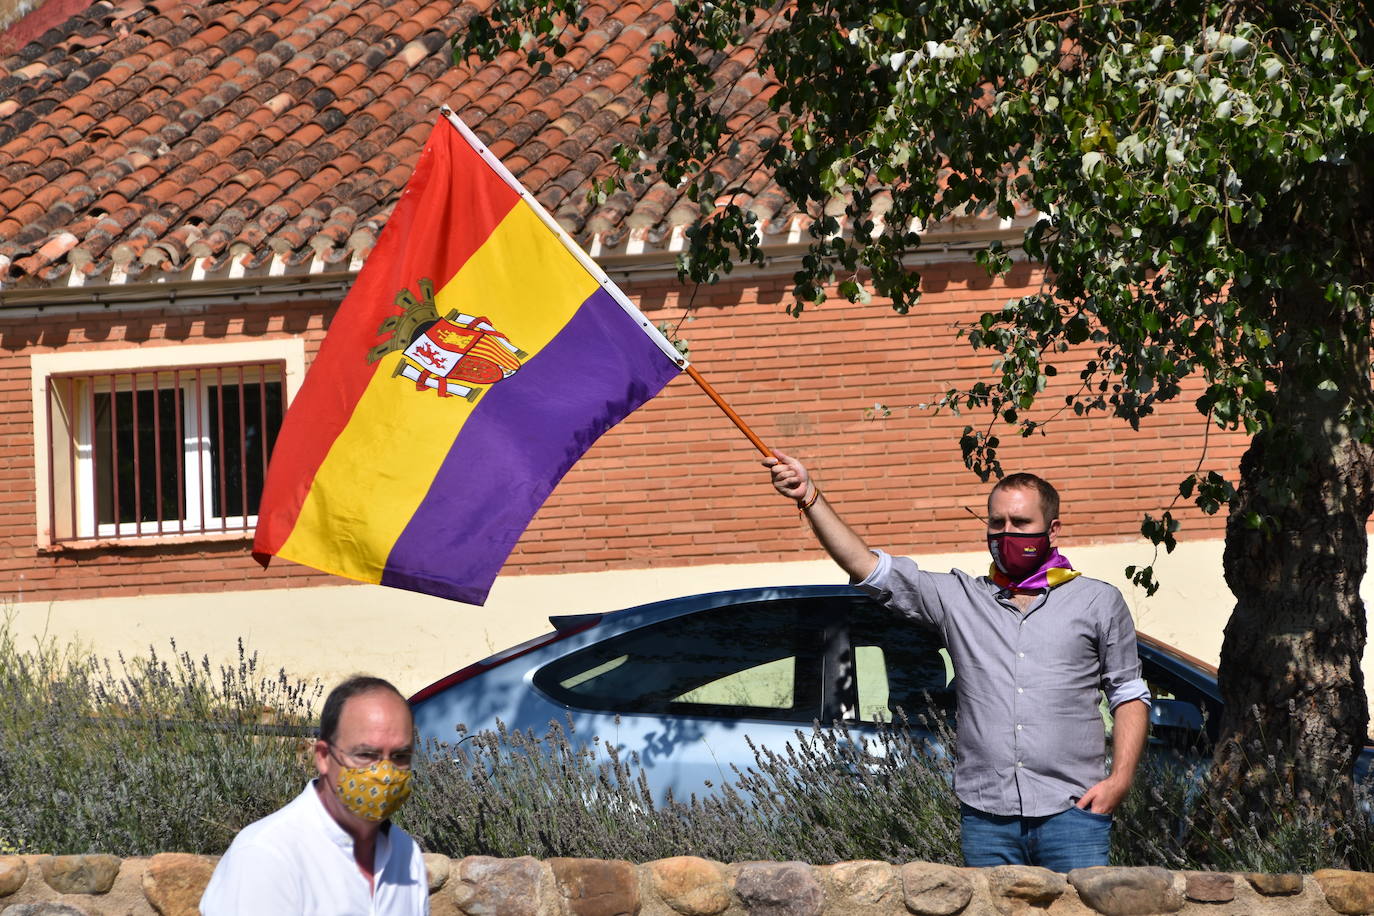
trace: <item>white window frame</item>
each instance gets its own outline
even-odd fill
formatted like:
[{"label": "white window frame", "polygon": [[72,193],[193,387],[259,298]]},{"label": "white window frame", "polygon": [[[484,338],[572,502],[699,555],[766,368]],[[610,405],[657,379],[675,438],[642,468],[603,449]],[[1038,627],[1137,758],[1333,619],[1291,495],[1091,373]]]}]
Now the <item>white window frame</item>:
[{"label": "white window frame", "polygon": [[[305,374],[305,345],[299,337],[253,341],[34,354],[31,359],[36,498],[36,538],[39,547],[84,546],[105,542],[154,543],[163,537],[180,541],[250,537],[255,517],[204,518],[201,506],[208,512],[207,488],[213,485],[214,471],[202,457],[209,455],[208,404],[205,392],[217,383],[214,367],[280,362],[283,366],[283,410],[293,401]],[[183,447],[187,471],[183,479],[185,511],[182,519],[157,522],[96,523],[92,416],[88,410],[76,411],[76,430],[62,409],[50,412],[48,390],[51,376],[78,375],[98,378],[102,373],[157,372],[169,381],[162,390],[171,390],[174,371],[191,372],[201,367],[209,369],[198,381],[194,376],[180,380],[184,389],[199,384],[203,389],[193,398],[183,398],[183,411],[199,410],[198,424],[183,423]],[[75,502],[75,531],[61,533],[60,543],[54,531],[53,501],[61,508]],[[59,454],[59,443],[65,443],[75,434],[74,458]],[[77,461],[74,476],[70,461]]]}]

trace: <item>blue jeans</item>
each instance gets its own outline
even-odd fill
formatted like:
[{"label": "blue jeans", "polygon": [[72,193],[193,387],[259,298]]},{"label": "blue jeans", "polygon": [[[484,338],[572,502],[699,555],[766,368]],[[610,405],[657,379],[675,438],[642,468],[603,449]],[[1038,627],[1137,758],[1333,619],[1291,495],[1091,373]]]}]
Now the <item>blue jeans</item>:
[{"label": "blue jeans", "polygon": [[971,867],[985,867],[1008,864],[1037,865],[1063,874],[1076,868],[1108,864],[1112,815],[1098,814],[1074,807],[1057,814],[1039,817],[1004,816],[989,814],[961,804],[961,846],[965,864]]}]

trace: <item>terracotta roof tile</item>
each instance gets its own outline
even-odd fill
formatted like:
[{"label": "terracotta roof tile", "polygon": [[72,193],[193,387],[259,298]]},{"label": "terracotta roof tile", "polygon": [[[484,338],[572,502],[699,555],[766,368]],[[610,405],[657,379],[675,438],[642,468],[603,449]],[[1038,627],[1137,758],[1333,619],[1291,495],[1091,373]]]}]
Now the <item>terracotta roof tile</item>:
[{"label": "terracotta roof tile", "polygon": [[[663,36],[673,12],[672,0],[589,0],[585,14],[592,27],[546,77],[535,79],[514,51],[478,68],[454,69],[447,39],[487,0],[454,4],[449,0],[231,0],[205,5],[176,0],[101,0],[0,63],[0,250],[27,282],[71,276],[107,278],[116,261],[141,280],[187,269],[196,257],[261,264],[275,255],[296,266],[316,258],[338,265],[371,247],[443,105],[451,103],[561,221],[587,237],[624,238],[629,227],[658,239],[695,212],[676,190],[661,185],[619,193],[598,207],[586,200],[586,183],[605,172],[614,143],[633,137],[644,102],[634,86],[648,64],[648,42]],[[761,146],[750,141],[734,162],[716,163],[717,172],[738,182],[768,217],[783,221],[793,214],[759,168]],[[766,117],[767,81],[728,59],[721,61],[719,101],[741,118]]]}]

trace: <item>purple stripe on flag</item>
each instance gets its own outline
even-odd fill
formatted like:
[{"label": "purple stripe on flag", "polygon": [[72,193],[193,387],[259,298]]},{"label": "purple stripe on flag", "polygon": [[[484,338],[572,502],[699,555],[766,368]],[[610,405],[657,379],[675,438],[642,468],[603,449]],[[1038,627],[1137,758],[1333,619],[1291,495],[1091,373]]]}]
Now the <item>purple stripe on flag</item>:
[{"label": "purple stripe on flag", "polygon": [[562,476],[604,432],[659,392],[680,371],[603,289],[586,300],[565,327],[512,377],[491,386],[469,416],[429,490],[389,554],[381,583],[480,605],[508,554]]}]

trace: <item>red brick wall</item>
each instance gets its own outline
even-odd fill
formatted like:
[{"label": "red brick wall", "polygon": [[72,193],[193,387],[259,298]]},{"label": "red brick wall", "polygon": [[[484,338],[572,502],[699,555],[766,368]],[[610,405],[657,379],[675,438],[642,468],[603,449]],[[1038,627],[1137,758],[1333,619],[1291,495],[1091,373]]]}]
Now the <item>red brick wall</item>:
[{"label": "red brick wall", "polygon": [[191,314],[183,307],[122,312],[97,311],[15,319],[0,311],[0,487],[0,599],[35,601],[101,597],[110,595],[200,592],[226,589],[280,587],[289,581],[323,585],[336,579],[282,562],[266,573],[250,558],[247,540],[212,541],[190,540],[175,544],[131,544],[93,549],[37,548],[35,499],[38,485],[48,486],[35,480],[35,448],[47,448],[43,435],[34,442],[30,353],[138,347],[150,349],[178,344],[213,343],[304,335],[308,360],[313,357],[335,303],[317,301],[280,304],[242,303]]},{"label": "red brick wall", "polygon": [[[975,266],[927,268],[923,304],[906,317],[877,302],[859,307],[837,302],[788,318],[786,278],[699,289],[679,333],[690,342],[693,363],[769,445],[806,459],[845,515],[873,543],[900,552],[944,552],[979,548],[980,524],[964,507],[983,513],[986,486],[963,467],[957,439],[966,422],[986,426],[986,415],[957,417],[927,409],[945,389],[989,376],[993,356],[954,339],[953,326],[1016,295],[1019,288],[988,281]],[[503,575],[814,558],[819,552],[788,504],[773,494],[754,448],[685,375],[600,441],[559,486],[512,555]],[[28,601],[129,593],[188,592],[342,582],[282,561],[263,572],[249,557],[247,541],[40,552],[35,548],[33,443],[28,353],[46,350],[249,339],[302,333],[312,357],[331,306],[314,302],[220,307],[201,315],[97,313],[13,321],[0,315],[0,577],[0,595]],[[1024,440],[1006,429],[1001,450],[1005,468],[1039,472],[1057,485],[1064,496],[1064,545],[1136,538],[1142,512],[1160,513],[1201,458],[1205,426],[1189,395],[1165,407],[1137,433],[1111,418],[1060,416],[1040,435]],[[679,322],[690,291],[665,283],[626,289],[654,321]],[[1212,431],[1205,468],[1233,472],[1245,442]],[[1219,536],[1222,521],[1180,506],[1184,539]],[[1047,418],[1077,379],[1076,367],[1066,363],[1037,416]],[[1012,276],[1017,284],[1036,284],[1039,278],[1023,266]]]},{"label": "red brick wall", "polygon": [[[789,284],[783,277],[755,289],[728,287],[698,291],[692,319],[681,326],[695,365],[770,446],[797,455],[811,466],[847,519],[874,544],[902,552],[939,552],[979,549],[982,525],[965,508],[984,513],[986,487],[962,463],[958,440],[964,425],[987,426],[986,414],[958,417],[928,409],[947,388],[990,377],[993,356],[954,339],[954,324],[1001,304],[1019,290],[988,281],[975,266],[924,270],[926,297],[912,314],[901,317],[879,302],[858,307],[834,302],[793,319],[783,313]],[[597,445],[554,494],[513,555],[508,571],[555,572],[570,564],[617,568],[817,557],[818,549],[788,503],[773,494],[754,448],[684,375]],[[1100,414],[1085,419],[1068,412],[1049,423],[1045,435],[1022,439],[1003,426],[1001,457],[1007,471],[1030,470],[1052,480],[1064,496],[1065,546],[1137,538],[1143,512],[1161,513],[1202,456],[1205,424],[1188,395],[1163,408],[1137,431]],[[1242,438],[1212,431],[1205,468],[1233,473],[1245,444]],[[1175,508],[1186,538],[1219,537],[1224,519],[1210,518],[1184,504]],[[1066,363],[1035,416],[1047,418],[1076,385],[1078,366]],[[682,314],[670,292],[640,290],[641,305],[653,320],[675,320]],[[1039,278],[1023,267],[1015,276],[1020,283],[1037,284]]]}]

